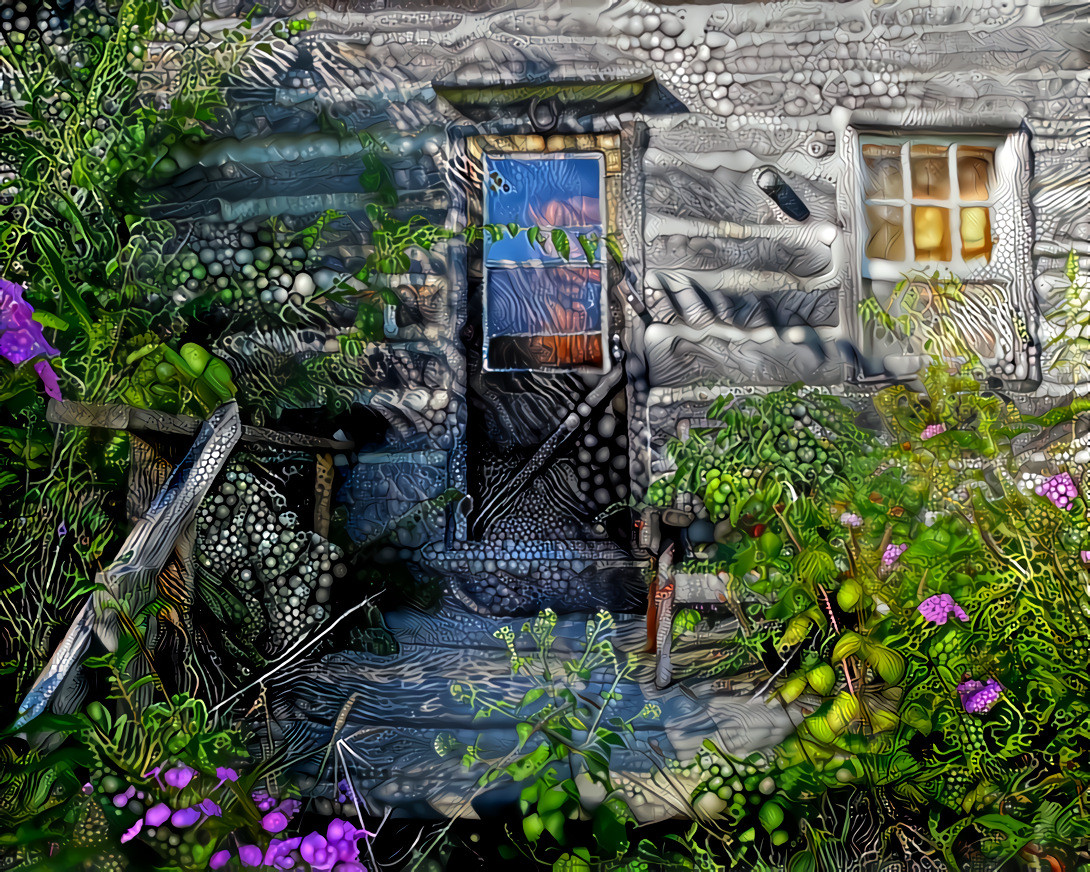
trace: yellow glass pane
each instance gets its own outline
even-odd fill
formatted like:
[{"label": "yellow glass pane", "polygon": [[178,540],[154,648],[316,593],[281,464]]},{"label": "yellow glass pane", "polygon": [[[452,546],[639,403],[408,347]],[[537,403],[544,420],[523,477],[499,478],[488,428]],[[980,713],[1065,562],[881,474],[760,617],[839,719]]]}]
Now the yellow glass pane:
[{"label": "yellow glass pane", "polygon": [[948,149],[944,146],[916,144],[910,148],[910,161],[912,181],[912,195],[914,199],[947,199],[950,195],[950,182],[948,168]]},{"label": "yellow glass pane", "polygon": [[949,209],[929,206],[913,206],[913,235],[917,261],[940,262],[951,262],[952,254],[949,227]]},{"label": "yellow glass pane", "polygon": [[866,256],[872,259],[903,261],[905,257],[905,244],[902,223],[902,210],[898,207],[879,206],[867,204],[867,215],[869,234],[865,250]]},{"label": "yellow glass pane", "polygon": [[865,183],[866,197],[870,199],[902,199],[905,197],[901,169],[900,146],[894,145],[864,144],[862,148],[866,176]]},{"label": "yellow glass pane", "polygon": [[990,183],[993,176],[994,149],[974,146],[959,146],[957,153],[957,164],[959,196],[962,201],[983,201],[989,198]]},{"label": "yellow glass pane", "polygon": [[969,207],[960,209],[960,222],[962,245],[962,256],[967,261],[977,258],[982,257],[990,261],[992,245],[989,210],[985,207]]}]

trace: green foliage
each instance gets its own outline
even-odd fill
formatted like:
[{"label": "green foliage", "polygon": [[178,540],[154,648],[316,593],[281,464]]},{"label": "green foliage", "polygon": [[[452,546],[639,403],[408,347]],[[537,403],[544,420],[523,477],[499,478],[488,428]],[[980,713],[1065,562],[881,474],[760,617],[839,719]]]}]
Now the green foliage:
[{"label": "green foliage", "polygon": [[[727,407],[739,422],[722,438],[710,427],[673,446],[679,467],[669,486],[701,495],[711,518],[718,521],[716,556],[699,568],[720,573],[753,624],[731,643],[736,674],[770,690],[785,704],[805,706],[797,731],[777,748],[772,767],[757,766],[774,799],[732,806],[738,793],[705,760],[705,777],[693,798],[697,812],[728,822],[721,835],[738,865],[760,858],[803,868],[816,856],[798,825],[815,799],[828,800],[831,815],[849,815],[862,791],[881,791],[926,851],[937,845],[953,869],[971,844],[1000,863],[1033,845],[1038,852],[1086,841],[1089,822],[1082,805],[1085,749],[1090,747],[1090,676],[1086,638],[1090,631],[1089,577],[1080,555],[1090,541],[1087,502],[1081,495],[1062,509],[1034,491],[1034,484],[1065,467],[1024,478],[1013,440],[1054,421],[1028,418],[970,377],[934,366],[922,375],[922,395],[898,386],[884,390],[873,401],[888,434],[882,448],[869,439],[835,440],[840,452],[816,474],[800,472],[797,460],[751,456],[766,427],[787,423],[750,411],[786,403],[781,397],[713,409],[720,418]],[[969,711],[958,686],[969,679],[998,681],[1004,691],[987,711]],[[826,423],[814,417],[793,430],[798,447],[827,440]],[[924,613],[944,596],[965,611],[935,622]],[[853,413],[843,405],[828,418],[850,422]],[[726,755],[717,754],[715,766],[733,765]],[[1066,467],[1080,486],[1081,471]]]}]

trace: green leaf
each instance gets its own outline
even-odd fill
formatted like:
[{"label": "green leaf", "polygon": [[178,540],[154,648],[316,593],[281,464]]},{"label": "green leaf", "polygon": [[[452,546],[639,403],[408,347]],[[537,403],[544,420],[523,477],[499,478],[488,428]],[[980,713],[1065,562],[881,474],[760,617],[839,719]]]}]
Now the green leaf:
[{"label": "green leaf", "polygon": [[858,634],[853,631],[846,631],[841,636],[833,650],[832,661],[835,663],[859,652],[864,644],[864,639]]},{"label": "green leaf", "polygon": [[518,736],[518,748],[522,748],[534,730],[533,724],[525,722],[523,722],[516,725],[516,732]]},{"label": "green leaf", "polygon": [[32,319],[44,327],[55,329],[62,331],[69,329],[69,322],[53,314],[42,311],[37,311],[32,314]]},{"label": "green leaf", "polygon": [[580,234],[577,238],[589,264],[593,264],[597,261],[598,239],[595,234],[587,235]]},{"label": "green leaf", "polygon": [[558,228],[551,231],[551,240],[558,255],[566,260],[570,258],[570,242],[567,233],[563,230]]},{"label": "green leaf", "polygon": [[516,237],[520,231],[520,227],[517,222],[509,222],[506,226],[509,233],[512,238]]},{"label": "green leaf", "polygon": [[616,238],[612,233],[606,236],[605,242],[607,249],[611,256],[618,265],[623,264],[623,253],[619,244]]}]

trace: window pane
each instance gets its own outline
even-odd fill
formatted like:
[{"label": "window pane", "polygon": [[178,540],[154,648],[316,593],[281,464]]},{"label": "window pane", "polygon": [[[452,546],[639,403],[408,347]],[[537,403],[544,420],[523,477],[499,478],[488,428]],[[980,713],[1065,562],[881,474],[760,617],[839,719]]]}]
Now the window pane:
[{"label": "window pane", "polygon": [[989,210],[985,207],[969,207],[961,209],[960,218],[962,245],[962,256],[967,261],[981,256],[989,261],[992,247]]},{"label": "window pane", "polygon": [[960,199],[964,201],[983,201],[989,198],[990,185],[993,172],[994,149],[974,146],[959,146],[957,153],[958,183]]},{"label": "window pane", "polygon": [[929,206],[913,206],[913,230],[917,261],[948,262],[952,260],[952,256],[949,227],[949,209]]},{"label": "window pane", "polygon": [[488,368],[492,370],[553,369],[570,369],[580,367],[601,368],[603,360],[602,353],[602,338],[600,334],[568,336],[498,336],[489,341],[487,355]]},{"label": "window pane", "polygon": [[901,207],[879,206],[868,204],[866,208],[868,224],[870,232],[865,251],[867,258],[901,261],[905,259],[905,247],[903,229],[903,216]]},{"label": "window pane", "polygon": [[585,333],[601,328],[601,278],[599,269],[571,267],[538,268],[530,267],[518,267],[509,269],[491,269],[488,274],[487,305],[488,335],[536,334],[547,335]]},{"label": "window pane", "polygon": [[863,144],[862,149],[866,171],[866,197],[870,199],[904,199],[904,191],[901,168],[900,145]]},{"label": "window pane", "polygon": [[597,227],[601,225],[601,212],[599,196],[602,162],[594,157],[555,155],[537,158],[512,156],[506,157],[486,156],[487,186],[487,223],[515,223],[522,227]]},{"label": "window pane", "polygon": [[910,147],[910,161],[912,180],[912,195],[914,199],[947,199],[950,195],[950,183],[948,169],[948,149],[943,146],[917,144]]}]

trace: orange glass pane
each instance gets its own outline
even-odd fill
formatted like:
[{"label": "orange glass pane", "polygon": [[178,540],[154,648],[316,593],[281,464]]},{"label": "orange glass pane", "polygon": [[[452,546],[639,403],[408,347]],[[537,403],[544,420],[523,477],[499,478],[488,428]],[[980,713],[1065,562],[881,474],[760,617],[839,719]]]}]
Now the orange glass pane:
[{"label": "orange glass pane", "polygon": [[950,209],[928,206],[913,206],[913,235],[917,261],[940,262],[950,262],[952,258],[952,250],[949,226]]},{"label": "orange glass pane", "polygon": [[959,146],[957,153],[957,164],[959,196],[962,201],[983,201],[988,199],[993,174],[994,156],[994,149],[974,146]]},{"label": "orange glass pane", "polygon": [[512,369],[571,369],[581,367],[601,368],[603,361],[601,334],[564,336],[498,336],[491,339],[488,346],[488,367],[493,370]]},{"label": "orange glass pane", "polygon": [[990,262],[992,244],[989,209],[985,207],[969,207],[960,209],[960,228],[962,244],[962,257],[967,261],[981,257]]},{"label": "orange glass pane", "polygon": [[866,197],[870,199],[904,199],[904,190],[901,167],[900,146],[894,145],[864,144],[862,148],[866,175],[865,183]]},{"label": "orange glass pane", "polygon": [[900,261],[905,259],[905,247],[902,211],[900,207],[880,206],[868,204],[866,208],[869,234],[865,250],[867,258]]},{"label": "orange glass pane", "polygon": [[910,161],[912,181],[912,195],[914,199],[947,199],[950,195],[950,182],[948,168],[948,149],[943,146],[917,144],[910,147]]}]

